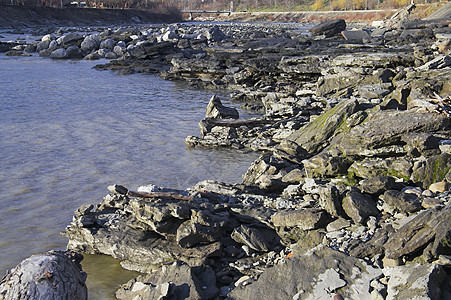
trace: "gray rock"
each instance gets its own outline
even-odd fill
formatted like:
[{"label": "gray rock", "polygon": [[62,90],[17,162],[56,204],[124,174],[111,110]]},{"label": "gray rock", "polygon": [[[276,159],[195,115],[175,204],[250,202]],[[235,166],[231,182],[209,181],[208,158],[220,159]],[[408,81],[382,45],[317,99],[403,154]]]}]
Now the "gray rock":
[{"label": "gray rock", "polygon": [[80,46],[83,51],[92,52],[90,51],[95,50],[99,48],[100,42],[98,35],[94,34],[93,34],[86,37],[85,38],[81,44],[81,46]]},{"label": "gray rock", "polygon": [[339,191],[335,185],[331,184],[328,184],[324,187],[319,187],[319,193],[320,197],[319,202],[320,206],[329,213],[332,217],[338,217],[343,215],[343,212],[341,202],[341,196]]},{"label": "gray rock", "polygon": [[103,48],[107,49],[111,51],[113,51],[114,48],[117,42],[116,41],[116,40],[108,38],[109,39],[102,40],[99,45],[99,48]]},{"label": "gray rock", "polygon": [[367,158],[361,161],[356,161],[348,168],[348,173],[352,174],[360,178],[370,178],[374,177],[385,176],[389,174],[395,177],[405,179],[407,182],[412,174],[413,162],[404,158]]},{"label": "gray rock", "polygon": [[443,153],[451,154],[451,140],[441,140],[439,144],[439,148],[442,152]]},{"label": "gray rock", "polygon": [[293,256],[282,263],[264,271],[260,276],[257,281],[245,286],[241,285],[233,290],[228,296],[233,299],[300,299],[331,299],[331,293],[340,287],[340,294],[346,299],[370,299],[370,288],[369,283],[371,280],[380,276],[382,272],[369,266],[361,260],[347,256],[344,254],[323,246],[319,246],[308,251],[303,255],[298,255],[295,251]]},{"label": "gray rock", "polygon": [[338,218],[338,219],[332,222],[327,225],[326,229],[328,232],[332,232],[337,231],[350,226],[351,224],[351,222],[350,221],[343,218]]},{"label": "gray rock", "polygon": [[293,133],[288,138],[288,140],[292,141],[299,145],[310,153],[316,153],[328,145],[329,139],[333,137],[340,124],[344,124],[346,119],[347,118],[358,110],[358,102],[354,100],[344,100],[332,109],[326,112],[309,124]]},{"label": "gray rock", "polygon": [[87,287],[85,283],[87,275],[82,270],[80,263],[83,258],[80,254],[70,251],[49,251],[45,253],[34,255],[24,260],[17,266],[7,273],[0,283],[0,299],[88,299],[88,294]]},{"label": "gray rock", "polygon": [[164,299],[212,299],[220,292],[216,286],[216,279],[214,271],[209,267],[190,267],[184,263],[175,262],[171,264],[162,266],[162,268],[150,274],[140,276],[131,280],[120,287],[116,294],[117,299],[141,299],[145,300]]},{"label": "gray rock", "polygon": [[379,195],[390,189],[399,189],[403,186],[395,182],[395,178],[394,178],[390,176],[376,176],[378,177],[374,177],[363,180],[359,183],[362,193],[366,193],[374,195]]},{"label": "gray rock", "polygon": [[422,209],[421,200],[417,195],[409,193],[403,193],[399,191],[393,190],[388,190],[384,192],[383,198],[385,203],[394,209],[399,212],[406,213],[411,213]]},{"label": "gray rock", "polygon": [[362,123],[352,128],[335,140],[334,146],[346,155],[362,155],[368,150],[380,148],[384,146],[391,145],[401,144],[401,140],[403,135],[413,132],[431,132],[445,130],[449,130],[451,124],[448,118],[437,114],[427,113],[416,113],[409,111],[381,111],[371,115]]},{"label": "gray rock", "polygon": [[80,58],[82,57],[82,53],[79,47],[75,46],[71,46],[66,49],[66,50],[68,58]]},{"label": "gray rock", "polygon": [[37,44],[36,48],[36,52],[40,52],[40,51],[48,49],[50,44],[50,40],[44,40],[46,41],[42,41]]},{"label": "gray rock", "polygon": [[259,252],[267,252],[269,249],[269,245],[260,232],[257,228],[253,228],[243,225],[235,229],[231,235],[232,239],[239,243],[249,246],[252,249]]},{"label": "gray rock", "polygon": [[338,20],[332,20],[324,22],[321,23],[309,29],[309,32],[313,35],[317,36],[320,35],[324,35],[327,37],[331,37],[338,34],[344,30],[346,29],[346,24],[345,20],[341,19],[336,19]]},{"label": "gray rock", "polygon": [[66,50],[63,48],[59,48],[59,49],[52,51],[50,55],[50,58],[55,59],[63,59],[68,58],[68,54]]},{"label": "gray rock", "polygon": [[451,154],[445,153],[438,155],[427,158],[423,165],[412,172],[411,179],[414,182],[426,189],[433,183],[444,180],[451,169]]},{"label": "gray rock", "polygon": [[369,195],[362,194],[357,188],[353,188],[344,196],[342,205],[344,212],[356,223],[362,223],[370,216],[376,216],[379,214],[379,210],[376,207],[376,205]]},{"label": "gray rock", "polygon": [[73,44],[71,43],[76,42],[84,38],[83,37],[81,34],[74,32],[72,32],[68,34],[63,36],[59,39],[60,43],[64,45]]},{"label": "gray rock", "polygon": [[206,110],[206,114],[205,117],[208,118],[223,118],[225,119],[229,118],[234,119],[238,119],[239,115],[238,111],[234,108],[225,107],[221,102],[219,98],[215,95],[214,94],[210,100]]},{"label": "gray rock", "polygon": [[422,211],[391,235],[385,244],[385,256],[389,259],[398,259],[404,256],[417,255],[421,254],[421,249],[423,249],[423,257],[426,261],[430,261],[442,254],[446,254],[451,250],[449,242],[451,234],[451,208],[449,205],[445,208],[437,207]]},{"label": "gray rock", "polygon": [[362,43],[369,42],[370,38],[370,34],[367,31],[363,30],[345,30],[341,32],[342,36],[349,42],[354,43]]},{"label": "gray rock", "polygon": [[347,174],[348,168],[352,165],[353,161],[348,157],[340,155],[332,155],[324,151],[308,159],[302,161],[306,174],[311,177],[316,178],[335,177]]},{"label": "gray rock", "polygon": [[228,37],[219,29],[219,28],[217,25],[213,26],[213,27],[206,30],[205,29],[204,36],[208,39],[206,40],[212,41],[219,42],[223,40]]},{"label": "gray rock", "polygon": [[385,276],[389,278],[387,288],[387,300],[404,299],[442,299],[442,289],[444,292],[444,288],[443,284],[447,276],[445,270],[440,265],[434,264],[429,264],[423,265],[417,264],[413,264],[408,266],[399,266],[391,268],[385,268],[383,271]]},{"label": "gray rock", "polygon": [[114,52],[111,51],[111,52],[106,53],[105,56],[106,59],[114,59],[118,58],[118,55]]},{"label": "gray rock", "polygon": [[329,219],[328,214],[324,210],[316,209],[298,209],[300,210],[285,211],[279,212],[271,216],[271,220],[275,227],[297,227],[303,230],[310,230],[324,227],[327,223]]}]

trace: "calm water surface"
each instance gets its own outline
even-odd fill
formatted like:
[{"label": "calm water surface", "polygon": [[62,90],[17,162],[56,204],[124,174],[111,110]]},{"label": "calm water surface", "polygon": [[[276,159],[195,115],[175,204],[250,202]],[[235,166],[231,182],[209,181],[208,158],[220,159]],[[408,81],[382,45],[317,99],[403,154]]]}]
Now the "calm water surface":
[{"label": "calm water surface", "polygon": [[[152,184],[175,188],[186,188],[203,179],[213,179],[229,182],[241,182],[241,176],[258,154],[224,150],[190,149],[185,147],[184,140],[187,135],[199,135],[198,121],[203,118],[208,101],[214,92],[191,89],[184,84],[161,80],[158,76],[140,74],[121,76],[109,71],[98,71],[90,68],[100,62],[84,61],[58,61],[37,57],[7,57],[2,54],[0,58],[0,202],[0,275],[32,254],[52,249],[64,249],[67,241],[60,233],[70,223],[74,210],[84,203],[98,203],[108,192],[106,187],[111,184],[122,184],[133,190],[141,185]],[[88,273],[90,299],[108,299],[116,286],[134,274],[124,272],[115,261],[107,257],[87,256],[84,266]]]}]

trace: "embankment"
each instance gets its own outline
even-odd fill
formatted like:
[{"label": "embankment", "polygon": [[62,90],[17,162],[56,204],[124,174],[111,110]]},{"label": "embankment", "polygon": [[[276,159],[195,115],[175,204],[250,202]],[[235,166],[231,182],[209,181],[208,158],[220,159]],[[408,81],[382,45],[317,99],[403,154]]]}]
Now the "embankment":
[{"label": "embankment", "polygon": [[158,13],[148,10],[118,9],[106,9],[74,8],[26,7],[20,6],[0,6],[0,28],[19,28],[41,26],[102,26],[128,24],[177,22],[181,20],[181,14],[176,10],[168,10]]}]

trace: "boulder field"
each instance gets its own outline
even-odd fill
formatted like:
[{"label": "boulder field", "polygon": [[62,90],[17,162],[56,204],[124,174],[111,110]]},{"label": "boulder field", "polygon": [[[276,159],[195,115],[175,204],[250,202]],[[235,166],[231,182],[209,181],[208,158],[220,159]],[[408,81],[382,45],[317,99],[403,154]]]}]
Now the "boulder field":
[{"label": "boulder field", "polygon": [[349,28],[344,20],[333,20],[306,30],[295,24],[176,24],[168,26],[124,27],[87,34],[62,30],[46,35],[37,43],[10,45],[7,53],[21,55],[32,51],[55,59],[81,57],[86,59],[109,58],[109,63],[96,66],[123,74],[138,72],[155,73],[171,80],[182,80],[195,87],[230,90],[232,100],[259,116],[242,120],[236,109],[223,105],[219,97],[213,96],[199,125],[201,135],[186,137],[188,147],[230,147],[242,151],[261,151],[262,155],[250,166],[241,183],[231,184],[207,180],[185,190],[176,190],[148,184],[133,192],[120,185],[109,186],[110,193],[97,204],[81,206],[63,234],[69,238],[68,249],[82,253],[107,254],[121,260],[122,267],[144,273],[120,287],[116,294],[119,299],[444,299],[450,298],[451,234],[451,116],[450,97],[451,65],[450,46],[451,30],[449,20],[409,20],[410,6],[378,27]]}]

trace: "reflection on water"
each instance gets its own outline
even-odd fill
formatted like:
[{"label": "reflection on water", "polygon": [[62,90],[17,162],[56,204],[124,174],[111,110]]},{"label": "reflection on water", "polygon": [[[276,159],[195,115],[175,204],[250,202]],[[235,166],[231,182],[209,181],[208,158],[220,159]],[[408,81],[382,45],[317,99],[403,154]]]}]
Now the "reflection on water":
[{"label": "reflection on water", "polygon": [[115,299],[114,294],[117,289],[123,284],[129,280],[140,275],[140,273],[126,270],[121,267],[118,260],[106,255],[91,255],[85,254],[82,263],[83,270],[89,274],[87,283],[89,294],[89,299]]},{"label": "reflection on water", "polygon": [[258,154],[216,149],[186,149],[184,142],[186,135],[198,135],[197,122],[204,117],[206,105],[213,92],[190,89],[183,84],[165,81],[156,76],[139,74],[123,76],[90,68],[99,62],[85,61],[57,61],[35,57],[23,58],[0,56],[0,191],[2,196],[0,200],[0,272],[3,273],[30,255],[52,249],[64,249],[67,242],[60,234],[71,220],[74,210],[84,203],[98,203],[107,192],[106,186],[113,184],[122,184],[133,190],[142,185],[153,184],[175,188],[186,188],[203,179],[214,179],[229,182],[241,182],[241,176]]}]

